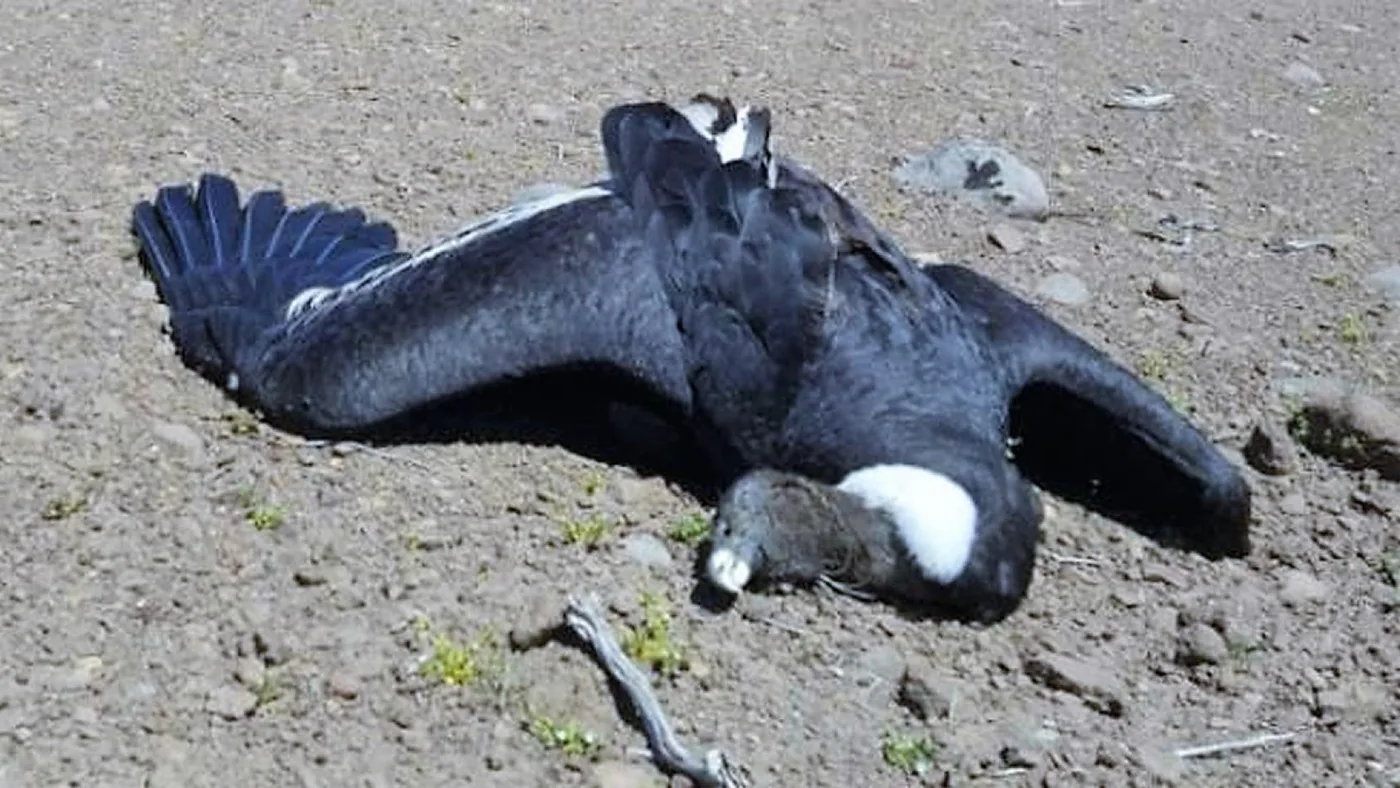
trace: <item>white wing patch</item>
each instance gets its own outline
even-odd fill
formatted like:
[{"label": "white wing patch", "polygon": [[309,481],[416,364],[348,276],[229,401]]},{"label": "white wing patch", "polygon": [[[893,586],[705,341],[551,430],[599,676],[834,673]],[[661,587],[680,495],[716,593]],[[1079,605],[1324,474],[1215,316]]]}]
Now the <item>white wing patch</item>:
[{"label": "white wing patch", "polygon": [[885,512],[894,520],[898,535],[919,568],[929,579],[945,584],[954,582],[966,567],[975,535],[978,512],[975,502],[963,487],[946,476],[917,466],[892,464],[870,466],[850,473],[836,487],[861,499],[867,507]]},{"label": "white wing patch", "polygon": [[451,236],[429,244],[406,259],[369,270],[358,278],[336,287],[313,287],[300,291],[289,303],[285,312],[285,320],[290,322],[305,318],[361,292],[367,291],[400,273],[431,262],[471,244],[490,234],[498,232],[546,212],[569,204],[607,196],[612,193],[602,186],[590,186],[584,188],[548,193],[531,200],[514,203],[506,208],[476,220]]}]

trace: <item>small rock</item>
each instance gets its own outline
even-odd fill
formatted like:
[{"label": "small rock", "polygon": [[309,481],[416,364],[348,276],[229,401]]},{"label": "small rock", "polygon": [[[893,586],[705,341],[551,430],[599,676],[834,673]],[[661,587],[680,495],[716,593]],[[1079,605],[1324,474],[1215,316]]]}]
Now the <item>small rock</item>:
[{"label": "small rock", "polygon": [[1287,606],[1298,607],[1326,599],[1330,592],[1328,585],[1311,574],[1302,570],[1290,569],[1282,572],[1279,579],[1279,598]]},{"label": "small rock", "polygon": [[152,434],[156,437],[165,442],[192,454],[201,453],[205,447],[205,443],[202,437],[193,429],[183,424],[168,422],[159,422],[152,426]]},{"label": "small rock", "polygon": [[305,587],[312,587],[324,585],[329,581],[329,577],[326,571],[322,567],[315,565],[310,565],[294,571],[293,578],[297,585]]},{"label": "small rock", "polygon": [[235,679],[245,688],[254,691],[263,686],[266,676],[266,666],[262,660],[254,657],[245,657],[238,660],[234,672]]},{"label": "small rock", "polygon": [[128,295],[134,299],[145,302],[155,302],[159,300],[158,293],[155,283],[148,279],[141,279],[134,282],[128,289]]},{"label": "small rock", "polygon": [[1156,274],[1151,281],[1148,292],[1154,298],[1165,301],[1173,301],[1178,300],[1184,295],[1185,287],[1183,279],[1176,273],[1164,271]]},{"label": "small rock", "polygon": [[533,123],[540,125],[551,125],[562,121],[566,114],[559,108],[543,103],[530,104],[527,110],[528,119]]},{"label": "small rock", "polygon": [[1363,721],[1388,708],[1390,692],[1384,687],[1363,679],[1337,688],[1317,691],[1315,695],[1314,712],[1320,716],[1334,718],[1343,717],[1359,721]]},{"label": "small rock", "polygon": [[1090,293],[1088,287],[1078,276],[1064,272],[1059,272],[1044,277],[1038,284],[1035,291],[1037,295],[1048,300],[1070,306],[1082,305],[1090,299]]},{"label": "small rock", "polygon": [[650,788],[655,785],[655,772],[638,764],[621,761],[604,761],[595,765],[592,770],[592,784],[598,788]]},{"label": "small rock", "polygon": [[651,534],[643,533],[635,533],[630,535],[623,540],[623,549],[630,559],[643,566],[658,569],[668,569],[672,566],[673,560],[666,545],[659,539]]},{"label": "small rock", "polygon": [[206,711],[227,720],[236,720],[244,718],[252,714],[258,703],[257,697],[251,692],[240,687],[230,686],[224,686],[210,691],[207,697],[205,707]]},{"label": "small rock", "polygon": [[1049,213],[1049,196],[1043,181],[1039,175],[1006,150],[977,139],[958,139],[944,142],[928,153],[910,158],[895,171],[894,178],[904,188],[914,189],[933,194],[954,196],[1011,217],[1043,220]]},{"label": "small rock", "polygon": [[1291,474],[1296,470],[1298,462],[1297,451],[1287,432],[1276,425],[1268,422],[1261,422],[1254,426],[1243,450],[1243,454],[1249,464],[1257,470],[1267,475],[1280,476]]},{"label": "small rock", "polygon": [[1284,68],[1282,75],[1285,80],[1300,88],[1307,89],[1315,89],[1323,87],[1327,84],[1322,75],[1314,68],[1300,61],[1294,61]]},{"label": "small rock", "polygon": [[1018,229],[1006,224],[999,224],[991,227],[987,233],[988,240],[997,247],[1010,254],[1016,254],[1024,250],[1027,245],[1026,237]]},{"label": "small rock", "polygon": [[1077,695],[1091,707],[1100,712],[1115,717],[1122,716],[1124,711],[1122,687],[1115,675],[1107,668],[1085,660],[1050,654],[1032,658],[1025,661],[1025,671],[1030,678],[1048,687]]},{"label": "small rock", "polygon": [[331,674],[327,681],[327,690],[331,695],[344,700],[353,700],[359,697],[362,691],[362,687],[360,679],[348,671],[338,670]]},{"label": "small rock", "polygon": [[1278,507],[1281,513],[1292,516],[1301,516],[1307,513],[1309,509],[1307,499],[1301,493],[1290,493],[1282,498],[1279,502]]},{"label": "small rock", "polygon": [[1134,754],[1134,758],[1143,771],[1162,784],[1171,785],[1181,784],[1186,774],[1186,765],[1183,759],[1170,751],[1154,747],[1138,747]]},{"label": "small rock", "polygon": [[1393,264],[1377,270],[1368,275],[1365,280],[1365,284],[1372,289],[1377,291],[1388,300],[1400,304],[1400,264]]},{"label": "small rock", "polygon": [[944,676],[934,669],[928,662],[920,660],[906,665],[896,697],[897,701],[923,721],[951,720],[956,708],[964,704],[971,691],[965,683]]},{"label": "small rock", "polygon": [[1385,480],[1400,481],[1400,416],[1386,403],[1361,391],[1318,385],[1310,391],[1302,407],[1289,424],[1291,434],[1309,450],[1353,469],[1375,469]]},{"label": "small rock", "polygon": [[906,672],[906,663],[903,655],[897,648],[887,645],[880,645],[866,650],[860,657],[856,673],[857,680],[866,685],[879,681],[894,683],[900,681]]},{"label": "small rock", "polygon": [[1071,271],[1079,269],[1081,265],[1080,261],[1071,256],[1063,255],[1050,255],[1045,259],[1046,264],[1052,269],[1057,272]]},{"label": "small rock", "polygon": [[1222,664],[1228,659],[1229,653],[1228,645],[1217,630],[1203,623],[1196,623],[1188,626],[1182,631],[1178,645],[1177,662],[1189,667],[1204,664]]}]

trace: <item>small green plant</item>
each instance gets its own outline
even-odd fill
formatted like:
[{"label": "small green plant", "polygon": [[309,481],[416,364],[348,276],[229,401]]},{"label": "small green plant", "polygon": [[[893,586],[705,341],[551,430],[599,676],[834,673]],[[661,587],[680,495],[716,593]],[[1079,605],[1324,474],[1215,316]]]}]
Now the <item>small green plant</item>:
[{"label": "small green plant", "polygon": [[253,689],[257,707],[265,707],[273,703],[281,697],[281,689],[274,676],[265,673],[263,677]]},{"label": "small green plant", "polygon": [[1164,395],[1170,405],[1179,413],[1183,415],[1189,416],[1193,414],[1194,408],[1189,401],[1189,397],[1185,391],[1179,388],[1172,387],[1168,389]]},{"label": "small green plant", "polygon": [[908,734],[887,733],[883,742],[882,751],[885,762],[891,767],[910,775],[923,776],[935,765],[939,747],[928,737],[918,737]]},{"label": "small green plant", "polygon": [[1363,343],[1368,336],[1364,322],[1360,316],[1354,313],[1349,313],[1342,316],[1338,324],[1338,336],[1343,343],[1354,346]]},{"label": "small green plant", "polygon": [[85,511],[88,505],[86,500],[80,497],[61,497],[51,500],[46,504],[41,512],[42,519],[49,521],[56,521],[65,519]]},{"label": "small green plant", "polygon": [[539,716],[529,722],[528,727],[532,735],[547,749],[558,750],[570,757],[578,757],[593,758],[599,751],[601,746],[597,736],[593,733],[584,729],[579,723],[572,721],[561,724],[547,717]]},{"label": "small green plant", "polygon": [[258,420],[249,412],[242,410],[234,410],[223,413],[222,418],[231,434],[238,436],[246,436],[258,434],[259,429]]},{"label": "small green plant", "polygon": [[[431,636],[432,651],[419,667],[419,674],[451,686],[464,686],[473,684],[494,669],[491,654],[496,644],[493,634],[487,631],[479,634],[472,641],[463,643],[455,641],[448,635],[440,632]],[[416,617],[413,622],[413,629],[420,634],[427,634],[431,627],[426,618]]]},{"label": "small green plant", "polygon": [[590,472],[585,475],[582,481],[582,490],[586,496],[592,497],[602,491],[606,484],[606,478],[601,472],[596,470]]},{"label": "small green plant", "polygon": [[1313,280],[1324,286],[1335,288],[1347,281],[1347,274],[1340,272],[1326,274],[1317,274],[1312,276]]},{"label": "small green plant", "polygon": [[1400,588],[1400,548],[1391,548],[1382,552],[1377,562],[1377,568],[1385,582],[1390,586]]},{"label": "small green plant", "polygon": [[677,672],[688,667],[688,660],[682,647],[674,643],[670,629],[672,620],[668,605],[660,596],[645,592],[641,598],[643,621],[639,628],[624,628],[622,643],[625,652],[636,661],[653,668],[665,675],[673,675]]},{"label": "small green plant", "polygon": [[584,517],[563,519],[562,525],[565,541],[570,544],[580,544],[591,547],[599,543],[611,530],[612,525],[606,517],[600,514],[591,514]]},{"label": "small green plant", "polygon": [[692,511],[673,520],[667,535],[673,540],[689,546],[697,546],[709,536],[710,530],[710,522],[703,512],[697,511]]},{"label": "small green plant", "polygon": [[1152,349],[1144,352],[1138,361],[1137,367],[1140,374],[1145,378],[1157,381],[1165,381],[1169,368],[1169,363],[1167,358],[1160,350]]},{"label": "small green plant", "polygon": [[252,488],[244,488],[239,490],[236,496],[238,505],[244,509],[244,517],[257,531],[267,531],[274,530],[285,524],[286,514],[281,508],[261,500]]}]

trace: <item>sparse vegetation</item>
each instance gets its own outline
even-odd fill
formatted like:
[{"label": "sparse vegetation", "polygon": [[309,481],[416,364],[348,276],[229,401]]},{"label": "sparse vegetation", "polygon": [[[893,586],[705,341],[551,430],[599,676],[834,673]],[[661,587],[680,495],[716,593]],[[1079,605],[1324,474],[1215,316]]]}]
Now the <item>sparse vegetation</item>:
[{"label": "sparse vegetation", "polygon": [[1354,313],[1349,313],[1342,316],[1338,323],[1338,337],[1343,343],[1354,346],[1363,343],[1367,337],[1367,332],[1364,322],[1360,316]]},{"label": "sparse vegetation", "polygon": [[49,521],[56,521],[65,519],[85,511],[88,505],[86,499],[79,497],[61,497],[52,500],[47,503],[41,512],[42,519]]},{"label": "sparse vegetation", "polygon": [[244,511],[245,518],[257,531],[270,531],[281,527],[286,521],[286,514],[284,510],[261,499],[252,488],[243,488],[237,494],[237,503]]},{"label": "sparse vegetation", "polygon": [[548,717],[539,716],[528,722],[528,730],[546,749],[557,750],[570,757],[582,757],[591,758],[597,755],[601,746],[598,737],[574,721],[559,723]]},{"label": "sparse vegetation", "polygon": [[582,490],[587,497],[592,497],[602,491],[606,485],[606,478],[601,472],[596,470],[590,472],[585,475],[582,481]]},{"label": "sparse vegetation", "polygon": [[[496,648],[495,634],[484,630],[469,642],[458,642],[445,633],[439,632],[431,635],[431,652],[423,661],[419,668],[420,675],[451,686],[466,686],[475,683],[496,669],[493,653]],[[412,627],[419,635],[429,635],[432,625],[424,616],[413,619]]]},{"label": "sparse vegetation", "polygon": [[709,519],[703,512],[696,510],[673,519],[667,535],[673,540],[689,546],[696,546],[703,542],[710,534],[710,526]]},{"label": "sparse vegetation", "polygon": [[588,547],[596,546],[612,530],[612,523],[603,515],[595,513],[586,516],[565,518],[561,524],[566,542],[570,544],[581,544]]},{"label": "sparse vegetation", "polygon": [[1385,582],[1392,587],[1400,588],[1400,548],[1391,548],[1382,552],[1377,561],[1377,568]]},{"label": "sparse vegetation", "polygon": [[254,435],[259,432],[259,425],[257,419],[250,413],[244,410],[234,410],[223,413],[222,418],[232,435],[245,436]]},{"label": "sparse vegetation", "polygon": [[669,607],[662,597],[650,593],[644,593],[641,598],[643,622],[639,628],[625,628],[622,637],[623,650],[633,659],[666,675],[672,675],[688,667],[688,661],[683,648],[674,642],[671,630],[672,620]]},{"label": "sparse vegetation", "polygon": [[883,742],[882,751],[885,762],[893,768],[910,775],[924,776],[936,763],[938,747],[928,736],[915,736],[911,734],[901,734],[887,733]]},{"label": "sparse vegetation", "polygon": [[264,675],[261,681],[252,689],[257,700],[256,705],[260,708],[268,706],[280,698],[281,694],[281,689],[274,676],[269,673]]},{"label": "sparse vegetation", "polygon": [[1146,351],[1139,357],[1137,366],[1140,374],[1147,379],[1160,382],[1165,380],[1170,366],[1166,355],[1156,349],[1151,349]]}]

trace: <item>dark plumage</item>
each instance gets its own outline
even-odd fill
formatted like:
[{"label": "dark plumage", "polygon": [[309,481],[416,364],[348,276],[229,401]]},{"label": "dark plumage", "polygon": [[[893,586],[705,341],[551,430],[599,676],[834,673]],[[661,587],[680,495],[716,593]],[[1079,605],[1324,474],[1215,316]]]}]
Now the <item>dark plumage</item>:
[{"label": "dark plumage", "polygon": [[[508,209],[412,255],[400,250],[392,228],[320,203],[289,212],[279,192],[257,193],[241,208],[232,182],[206,174],[197,191],[171,186],[135,209],[134,224],[148,269],[169,307],[175,344],[186,362],[280,425],[311,435],[353,435],[489,386],[545,372],[630,379],[693,435],[728,494],[721,500],[708,575],[719,585],[738,592],[755,572],[811,581],[827,575],[889,595],[948,607],[958,616],[992,621],[1015,609],[1029,584],[1040,508],[1023,470],[1071,493],[1104,468],[1135,462],[1180,495],[1164,525],[1209,555],[1246,551],[1249,489],[1206,440],[1145,385],[1020,300],[967,269],[951,266],[921,270],[838,193],[797,165],[768,153],[769,115],[705,98],[679,110],[655,102],[614,107],[601,123],[610,176],[599,184]],[[1061,424],[1059,397],[1078,404],[1068,428],[1084,427],[1086,445],[1109,453],[1105,461],[1048,438],[1021,453],[1029,462],[1008,462],[1005,446],[1018,417],[1032,436],[1043,423]],[[1156,512],[1154,493],[1127,475],[1115,488],[1132,515]]]}]

